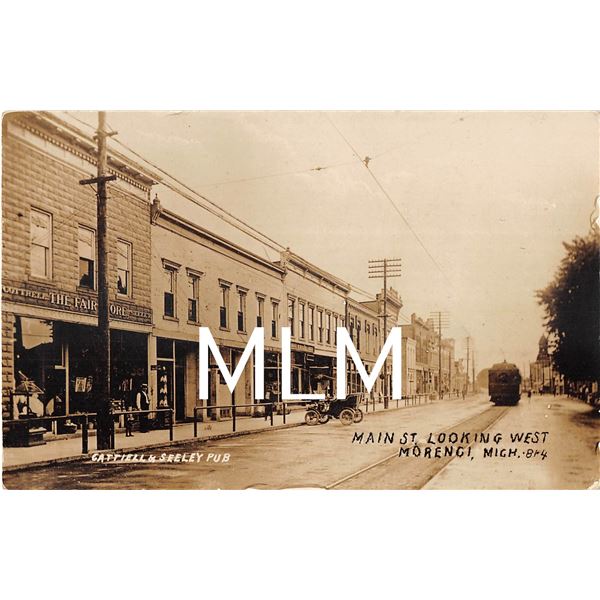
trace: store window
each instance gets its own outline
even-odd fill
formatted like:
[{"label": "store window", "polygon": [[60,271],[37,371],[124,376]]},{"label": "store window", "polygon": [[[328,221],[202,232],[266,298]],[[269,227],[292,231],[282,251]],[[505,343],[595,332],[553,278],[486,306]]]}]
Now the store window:
[{"label": "store window", "polygon": [[272,300],[271,303],[271,336],[274,340],[278,338],[279,322],[279,302]]},{"label": "store window", "polygon": [[95,231],[82,225],[78,229],[79,272],[79,286],[84,288],[95,289]]},{"label": "store window", "polygon": [[238,303],[237,324],[237,328],[239,332],[246,332],[246,306],[247,290],[242,289],[238,288]]},{"label": "store window", "polygon": [[65,414],[66,385],[64,348],[61,339],[61,324],[57,322],[17,316],[15,324],[14,351],[16,389],[26,390],[22,393],[15,392],[11,409],[13,418],[27,413],[39,415]]},{"label": "store window", "polygon": [[131,296],[132,251],[132,247],[131,243],[121,240],[117,240],[117,290],[118,294],[129,297]]},{"label": "store window", "polygon": [[221,299],[220,312],[220,327],[223,329],[229,329],[229,292],[231,284],[227,282],[220,280]]},{"label": "store window", "polygon": [[32,276],[49,279],[52,277],[52,215],[48,213],[32,208],[30,218],[30,271]]}]

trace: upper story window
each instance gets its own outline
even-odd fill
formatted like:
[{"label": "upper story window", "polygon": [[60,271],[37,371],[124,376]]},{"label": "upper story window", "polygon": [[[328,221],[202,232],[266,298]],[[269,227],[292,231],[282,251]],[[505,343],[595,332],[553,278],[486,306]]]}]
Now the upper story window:
[{"label": "upper story window", "polygon": [[117,240],[117,290],[118,294],[130,297],[132,292],[131,285],[132,261],[132,247],[131,243],[121,240]]},{"label": "upper story window", "polygon": [[225,329],[229,329],[229,295],[231,283],[220,280],[221,303],[220,306],[220,328]]},{"label": "upper story window", "polygon": [[331,327],[332,315],[329,313],[327,313],[326,318],[326,342],[327,344],[331,344]]},{"label": "upper story window", "polygon": [[314,342],[314,307],[309,307],[308,316],[308,321],[309,339]]},{"label": "upper story window", "polygon": [[360,320],[357,319],[356,326],[356,351],[360,351],[361,340],[360,338],[361,328],[361,324]]},{"label": "upper story window", "polygon": [[174,318],[176,317],[176,301],[177,279],[177,270],[169,266],[165,266],[163,271],[164,281],[164,292],[163,296],[164,300],[163,309],[163,313],[165,317]]},{"label": "upper story window", "polygon": [[369,324],[365,322],[365,349],[366,353],[370,353],[370,326]]},{"label": "upper story window", "polygon": [[78,242],[79,264],[79,286],[90,289],[95,289],[95,231],[86,227],[80,226],[78,229]]},{"label": "upper story window", "polygon": [[295,299],[291,298],[288,298],[288,325],[290,328],[291,336],[295,336]]},{"label": "upper story window", "polygon": [[319,343],[323,343],[323,312],[322,310],[318,310],[318,339]]},{"label": "upper story window", "polygon": [[42,278],[51,279],[52,275],[52,215],[48,213],[32,208],[30,216],[30,271],[32,276]]},{"label": "upper story window", "polygon": [[257,312],[256,327],[264,327],[264,300],[265,300],[264,296],[257,294],[256,299],[257,297]]},{"label": "upper story window", "polygon": [[278,338],[279,322],[279,302],[272,299],[271,304],[271,336],[274,340]]},{"label": "upper story window", "polygon": [[305,335],[305,331],[306,307],[304,303],[299,303],[299,337],[304,340]]},{"label": "upper story window", "polygon": [[336,345],[337,343],[337,329],[339,325],[339,319],[337,315],[334,315],[333,321],[334,329],[334,338]]},{"label": "upper story window", "polygon": [[246,332],[246,304],[247,290],[238,288],[238,302],[237,325],[237,330],[241,332]]},{"label": "upper story window", "polygon": [[188,269],[187,268],[188,282],[188,322],[198,324],[200,319],[199,316],[199,292],[201,273]]}]

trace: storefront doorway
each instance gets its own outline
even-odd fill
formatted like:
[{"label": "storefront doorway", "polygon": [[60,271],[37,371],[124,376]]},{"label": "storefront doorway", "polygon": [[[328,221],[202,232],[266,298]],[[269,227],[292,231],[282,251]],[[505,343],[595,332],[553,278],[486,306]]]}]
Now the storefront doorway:
[{"label": "storefront doorway", "polygon": [[197,394],[197,378],[196,374],[197,356],[197,346],[193,343],[165,338],[157,338],[157,366],[158,388],[157,400],[159,408],[174,408],[176,421],[182,421],[193,417],[193,408],[196,402]]}]

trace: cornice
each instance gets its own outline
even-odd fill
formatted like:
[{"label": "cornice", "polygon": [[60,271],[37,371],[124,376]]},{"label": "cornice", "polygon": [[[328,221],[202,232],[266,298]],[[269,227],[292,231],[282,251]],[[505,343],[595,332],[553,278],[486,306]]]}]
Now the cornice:
[{"label": "cornice", "polygon": [[[82,136],[71,133],[65,128],[55,125],[55,131],[50,132],[41,124],[44,123],[47,127],[51,126],[43,121],[44,117],[35,113],[24,113],[12,116],[11,122],[26,131],[62,150],[67,152],[97,168],[96,145],[92,140]],[[107,158],[109,164],[107,169],[109,173],[113,174],[130,185],[144,192],[148,193],[155,181],[135,168],[128,166],[126,159],[116,158],[110,152]],[[144,182],[135,177],[137,173],[146,180]],[[40,122],[38,126],[35,121]]]}]

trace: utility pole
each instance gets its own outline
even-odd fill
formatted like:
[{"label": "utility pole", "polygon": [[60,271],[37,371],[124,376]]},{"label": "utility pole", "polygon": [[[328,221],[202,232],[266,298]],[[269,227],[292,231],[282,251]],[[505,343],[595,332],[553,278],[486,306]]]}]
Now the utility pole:
[{"label": "utility pole", "polygon": [[116,175],[108,175],[106,138],[114,133],[106,133],[106,115],[102,110],[98,115],[98,127],[96,135],[98,150],[97,177],[80,181],[80,185],[88,185],[97,184],[97,237],[98,273],[98,317],[96,371],[96,375],[93,386],[97,424],[97,450],[111,449],[114,445],[112,433],[112,424],[110,394],[110,345],[109,312],[108,254],[107,231],[107,203],[106,182],[116,180]]},{"label": "utility pole", "polygon": [[438,348],[438,399],[442,399],[442,328],[445,328],[449,326],[449,317],[447,312],[439,311],[430,313],[430,317],[435,320],[437,318]]},{"label": "utility pole", "polygon": [[453,392],[452,391],[452,369],[453,357],[453,353],[449,351],[448,354],[448,364],[449,374],[448,385],[449,393]]},{"label": "utility pole", "polygon": [[[387,325],[387,320],[388,316],[387,311],[387,278],[398,277],[401,275],[401,259],[398,258],[392,259],[383,258],[385,259],[369,260],[369,278],[383,279],[383,331],[382,341],[384,344],[388,334]],[[388,408],[389,402],[388,396],[387,367],[387,357],[383,365],[384,408]]]},{"label": "utility pole", "polygon": [[472,353],[472,373],[473,389],[474,394],[476,390],[475,385],[475,353],[473,348]]},{"label": "utility pole", "polygon": [[469,390],[469,368],[470,346],[470,339],[469,335],[466,339],[467,343],[466,358],[467,363],[466,366],[466,380],[465,384],[467,393]]}]

